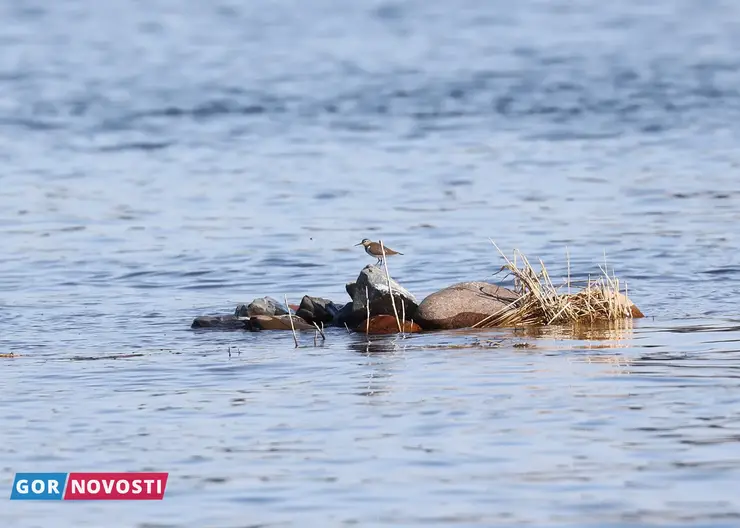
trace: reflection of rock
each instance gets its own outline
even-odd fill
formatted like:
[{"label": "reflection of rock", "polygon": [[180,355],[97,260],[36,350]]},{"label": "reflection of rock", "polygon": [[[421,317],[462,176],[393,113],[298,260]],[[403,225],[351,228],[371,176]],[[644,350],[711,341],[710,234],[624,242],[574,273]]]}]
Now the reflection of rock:
[{"label": "reflection of rock", "polygon": [[264,297],[253,300],[249,305],[239,304],[235,311],[235,315],[241,317],[250,317],[256,315],[286,315],[288,312],[286,308],[283,304],[271,297]]},{"label": "reflection of rock", "polygon": [[251,328],[253,331],[264,330],[292,330],[290,319],[292,316],[295,330],[312,330],[316,328],[302,319],[294,315],[293,316],[283,315],[278,316],[262,315],[258,315],[250,317]]},{"label": "reflection of rock", "polygon": [[310,323],[315,322],[318,324],[322,323],[327,324],[331,323],[339,312],[339,310],[333,302],[323,298],[304,296],[302,300],[299,308],[295,314]]},{"label": "reflection of rock", "polygon": [[202,316],[196,317],[191,325],[191,328],[206,328],[229,329],[240,329],[244,330],[249,328],[249,319],[239,318],[234,315],[230,315],[210,316]]},{"label": "reflection of rock", "polygon": [[[356,327],[356,331],[371,334],[394,334],[399,332],[398,322],[394,316],[388,315],[377,315],[370,317],[369,325],[367,320],[363,321]],[[403,332],[408,333],[416,333],[422,331],[421,327],[416,323],[409,321],[400,321]]]},{"label": "reflection of rock", "polygon": [[422,301],[418,309],[415,320],[425,329],[447,329],[471,327],[492,314],[497,312],[517,298],[516,294],[512,291],[495,285],[483,282],[467,282],[453,285],[430,295]]},{"label": "reflection of rock", "polygon": [[[371,316],[376,315],[394,315],[392,300],[388,287],[388,280],[384,271],[377,267],[368,264],[361,272],[356,282],[348,284],[346,288],[353,300],[351,313],[355,316],[360,315],[363,321],[367,315],[367,306],[366,291],[369,298],[370,312]],[[399,317],[405,314],[407,321],[414,318],[418,305],[415,296],[391,278],[390,282],[393,292],[393,297]]]}]

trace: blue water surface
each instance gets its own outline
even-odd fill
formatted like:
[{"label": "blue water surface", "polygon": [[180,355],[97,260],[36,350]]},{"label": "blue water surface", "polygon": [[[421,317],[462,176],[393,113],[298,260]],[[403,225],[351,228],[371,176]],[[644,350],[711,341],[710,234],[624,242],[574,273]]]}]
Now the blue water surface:
[{"label": "blue water surface", "polygon": [[[1,384],[0,439],[0,525],[11,527],[501,526],[737,526],[740,522],[740,344],[740,179],[740,4],[729,0],[409,1],[274,0],[191,2],[168,0],[0,0],[0,355]],[[308,332],[297,350],[289,333],[199,332],[188,328],[194,316],[231,312],[237,303],[268,295],[298,303],[305,293],[347,302],[345,287],[371,259],[352,245],[367,236],[405,253],[389,261],[392,275],[419,298],[458,281],[495,280],[503,261],[491,243],[544,260],[553,278],[595,276],[606,259],[647,318],[604,332],[493,330],[368,338],[336,329],[316,345]],[[166,500],[152,503],[44,503],[7,501],[16,471],[170,471]]]}]

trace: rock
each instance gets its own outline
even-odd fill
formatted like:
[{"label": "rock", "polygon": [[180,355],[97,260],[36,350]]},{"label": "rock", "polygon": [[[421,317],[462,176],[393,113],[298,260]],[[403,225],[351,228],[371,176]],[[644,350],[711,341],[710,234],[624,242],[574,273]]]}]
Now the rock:
[{"label": "rock", "polygon": [[292,317],[295,330],[315,330],[314,326],[308,323],[299,317],[295,316],[282,315],[278,316],[264,315],[257,315],[250,318],[251,328],[253,331],[266,330],[292,330],[291,326],[290,317]]},{"label": "rock", "polygon": [[346,284],[345,288],[347,292],[351,299],[354,299],[356,294],[356,282],[352,282]]},{"label": "rock", "polygon": [[196,317],[191,325],[191,328],[237,329],[249,329],[250,325],[249,320],[244,318],[240,318],[234,315],[228,314],[230,315],[210,316],[202,316]]},{"label": "rock", "polygon": [[467,282],[453,285],[430,295],[424,299],[418,308],[414,320],[418,322],[423,329],[450,329],[471,327],[486,317],[498,311],[517,298],[516,292],[486,282]]},{"label": "rock", "polygon": [[626,295],[620,292],[618,295],[619,299],[624,303],[629,304],[631,315],[634,318],[643,318],[645,317],[643,313],[634,303],[628,299]]},{"label": "rock", "polygon": [[[367,308],[366,290],[369,297],[370,311],[371,316],[378,315],[394,315],[391,297],[388,287],[388,280],[385,272],[376,266],[368,265],[363,269],[354,285],[350,284],[346,286],[348,293],[353,293],[352,297],[353,301],[351,315],[354,317],[361,316],[363,321],[367,316]],[[418,307],[418,303],[412,294],[391,278],[391,285],[399,318],[405,315],[405,319],[409,320],[414,318]]]},{"label": "rock", "polygon": [[367,314],[364,308],[358,311],[355,311],[353,302],[349,302],[340,309],[333,321],[333,325],[342,327],[346,325],[348,328],[353,328],[366,318]]},{"label": "rock", "polygon": [[[398,323],[395,317],[390,315],[378,315],[370,318],[369,325],[367,320],[360,323],[355,329],[358,332],[373,334],[394,334],[398,333]],[[417,333],[422,331],[422,328],[416,323],[409,321],[401,321],[401,327],[404,333]]]},{"label": "rock", "polygon": [[237,317],[249,317],[257,315],[268,315],[272,316],[277,315],[286,315],[289,313],[283,304],[271,297],[264,297],[253,300],[249,305],[239,304],[234,312]]},{"label": "rock", "polygon": [[318,324],[322,323],[327,324],[331,323],[339,312],[339,310],[333,302],[323,298],[304,296],[296,313],[301,318],[310,323],[315,322]]}]

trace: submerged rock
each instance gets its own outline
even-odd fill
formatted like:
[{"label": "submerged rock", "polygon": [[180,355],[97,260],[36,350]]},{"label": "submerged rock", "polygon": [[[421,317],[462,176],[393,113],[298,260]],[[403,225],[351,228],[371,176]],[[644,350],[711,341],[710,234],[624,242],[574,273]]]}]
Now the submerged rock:
[{"label": "submerged rock", "polygon": [[[361,323],[354,329],[358,332],[373,334],[394,334],[399,333],[398,322],[394,316],[388,315],[377,315],[370,318],[369,323],[367,319]],[[403,333],[417,333],[422,331],[422,328],[416,323],[409,321],[400,321],[401,326]]]},{"label": "submerged rock", "polygon": [[249,320],[244,318],[240,318],[234,315],[228,314],[230,315],[208,316],[202,316],[196,317],[190,327],[193,328],[236,329],[249,329],[250,325]]},{"label": "submerged rock", "polygon": [[368,265],[360,273],[356,282],[347,284],[346,288],[353,301],[350,308],[346,307],[339,313],[353,321],[360,317],[358,322],[367,319],[367,307],[369,302],[371,317],[377,315],[394,315],[392,299],[393,298],[400,319],[405,313],[405,318],[409,320],[414,318],[418,307],[416,299],[411,293],[391,278],[390,282],[393,293],[392,298],[388,286],[388,278],[384,271],[375,266]]},{"label": "submerged rock", "polygon": [[450,329],[471,327],[490,315],[500,310],[517,298],[516,293],[508,289],[484,282],[467,282],[455,284],[432,294],[425,298],[419,306],[415,319],[424,329]]},{"label": "submerged rock", "polygon": [[284,304],[270,297],[263,297],[261,298],[257,298],[247,305],[243,304],[239,304],[236,309],[234,315],[238,317],[249,317],[259,315],[267,315],[271,316],[278,315],[287,315],[288,311]]},{"label": "submerged rock", "polygon": [[251,328],[253,331],[266,330],[292,330],[290,319],[292,317],[295,330],[314,330],[315,327],[297,316],[282,315],[278,316],[262,315],[258,315],[250,317]]},{"label": "submerged rock", "polygon": [[338,307],[331,301],[323,298],[304,296],[296,313],[300,317],[309,323],[315,322],[318,324],[322,323],[327,324],[332,323],[339,312]]}]

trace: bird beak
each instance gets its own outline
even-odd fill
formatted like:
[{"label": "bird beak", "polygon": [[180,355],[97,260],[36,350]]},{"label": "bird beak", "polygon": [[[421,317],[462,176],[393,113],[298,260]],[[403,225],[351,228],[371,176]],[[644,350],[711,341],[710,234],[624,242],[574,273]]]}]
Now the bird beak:
[{"label": "bird beak", "polygon": [[361,243],[356,244],[353,246],[357,246],[362,245],[362,241]]}]

